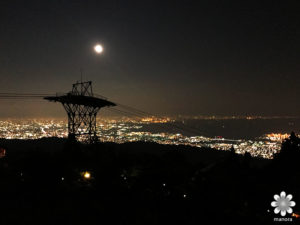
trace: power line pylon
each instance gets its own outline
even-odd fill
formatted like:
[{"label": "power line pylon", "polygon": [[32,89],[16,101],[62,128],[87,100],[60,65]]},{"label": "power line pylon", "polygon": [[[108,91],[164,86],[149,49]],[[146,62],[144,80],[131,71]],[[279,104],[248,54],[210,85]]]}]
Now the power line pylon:
[{"label": "power line pylon", "polygon": [[97,141],[97,132],[96,119],[98,111],[103,107],[117,106],[116,104],[105,99],[106,98],[95,97],[93,93],[92,86],[92,81],[86,82],[78,82],[72,85],[72,91],[65,94],[56,94],[56,96],[50,96],[43,98],[53,102],[61,102],[66,111],[68,116],[68,138],[76,138],[86,136],[85,141],[86,140],[90,143]]}]

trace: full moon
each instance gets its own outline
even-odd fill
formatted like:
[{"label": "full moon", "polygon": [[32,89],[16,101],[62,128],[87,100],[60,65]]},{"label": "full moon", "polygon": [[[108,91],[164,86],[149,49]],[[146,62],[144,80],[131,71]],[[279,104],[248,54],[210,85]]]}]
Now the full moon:
[{"label": "full moon", "polygon": [[95,52],[99,54],[103,52],[103,47],[99,44],[95,45],[94,48]]}]

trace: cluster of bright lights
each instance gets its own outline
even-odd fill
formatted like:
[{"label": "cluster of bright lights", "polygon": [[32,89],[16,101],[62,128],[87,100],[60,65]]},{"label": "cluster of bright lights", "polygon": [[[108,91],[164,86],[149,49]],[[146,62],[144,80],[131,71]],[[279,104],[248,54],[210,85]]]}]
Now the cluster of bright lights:
[{"label": "cluster of bright lights", "polygon": [[280,134],[282,133],[270,133],[272,134],[268,134],[267,133],[266,138],[273,141],[283,141],[283,140],[288,138],[290,135],[291,134],[286,133]]},{"label": "cluster of bright lights", "polygon": [[[280,151],[282,141],[289,136],[289,134],[271,133],[252,140],[233,139],[227,139],[220,137],[188,136],[178,133],[172,133],[168,131],[158,133],[146,131],[144,129],[148,124],[165,123],[173,122],[173,120],[169,118],[163,118],[147,117],[140,119],[128,119],[130,118],[116,120],[104,119],[99,120],[97,130],[97,134],[102,142],[108,142],[123,143],[128,142],[143,141],[156,142],[161,144],[182,145],[187,145],[195,147],[209,147],[221,150],[229,150],[233,144],[237,154],[244,154],[248,152],[253,156],[268,158],[272,158],[274,154]],[[13,139],[36,139],[46,137],[61,137],[66,138],[68,134],[67,125],[67,121],[63,120],[39,119],[41,120],[10,120],[0,121],[0,138]],[[0,156],[5,157],[5,153],[3,150]]]}]

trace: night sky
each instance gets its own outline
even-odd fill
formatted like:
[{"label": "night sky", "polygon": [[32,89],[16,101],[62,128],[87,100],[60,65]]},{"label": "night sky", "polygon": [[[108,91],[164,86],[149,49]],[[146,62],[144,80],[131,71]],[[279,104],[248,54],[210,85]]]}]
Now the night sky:
[{"label": "night sky", "polygon": [[[35,1],[26,0],[22,1],[0,1],[0,92],[52,93],[70,91],[72,83],[80,79],[80,68],[83,68],[83,80],[92,80],[95,92],[107,96],[110,100],[122,103],[153,113],[168,115],[289,115],[299,116],[300,111],[300,5],[293,1],[165,1],[88,1]],[[12,101],[0,100],[0,117],[8,117],[37,116],[41,117],[64,116],[64,111],[61,105],[42,101]],[[105,49],[102,55],[95,54],[92,47],[97,43],[101,43]]]}]

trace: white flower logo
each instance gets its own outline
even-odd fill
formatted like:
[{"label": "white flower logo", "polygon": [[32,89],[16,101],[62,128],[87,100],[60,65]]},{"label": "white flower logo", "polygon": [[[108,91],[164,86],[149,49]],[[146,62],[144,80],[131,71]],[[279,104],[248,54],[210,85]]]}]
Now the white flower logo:
[{"label": "white flower logo", "polygon": [[277,201],[273,201],[271,204],[272,207],[275,207],[274,212],[276,214],[278,214],[280,211],[281,216],[285,216],[287,211],[287,213],[291,214],[293,211],[291,207],[293,207],[297,204],[293,201],[291,201],[292,197],[292,195],[290,194],[286,196],[286,194],[283,190],[280,194],[280,196],[278,195],[274,195],[274,199]]}]

